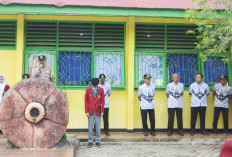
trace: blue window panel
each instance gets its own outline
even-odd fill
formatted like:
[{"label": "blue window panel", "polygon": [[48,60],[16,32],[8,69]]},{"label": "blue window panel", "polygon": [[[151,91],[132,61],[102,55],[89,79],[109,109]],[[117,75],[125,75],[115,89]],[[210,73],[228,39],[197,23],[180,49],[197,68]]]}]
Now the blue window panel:
[{"label": "blue window panel", "polygon": [[58,63],[59,70],[58,71],[58,80],[61,82],[89,82],[91,79],[91,72],[92,56],[91,52],[69,52],[63,51],[65,52],[59,52]]},{"label": "blue window panel", "polygon": [[180,82],[184,84],[185,86],[189,86],[191,83],[195,82],[195,76],[198,71],[198,55],[194,54],[170,54],[169,57],[168,62],[169,80],[171,83],[172,81],[172,77],[173,73],[178,73],[180,78]]},{"label": "blue window panel", "polygon": [[228,64],[225,62],[221,60],[224,58],[220,57],[207,57],[207,61],[204,62],[204,71],[205,75],[204,76],[205,78],[205,82],[211,85],[212,85],[216,82],[219,82],[219,77],[222,75],[227,75],[228,77]]}]

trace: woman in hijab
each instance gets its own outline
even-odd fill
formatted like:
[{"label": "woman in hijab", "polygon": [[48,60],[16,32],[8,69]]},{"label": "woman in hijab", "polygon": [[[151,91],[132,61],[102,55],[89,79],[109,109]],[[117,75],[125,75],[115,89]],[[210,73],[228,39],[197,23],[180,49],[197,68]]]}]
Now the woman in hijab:
[{"label": "woman in hijab", "polygon": [[6,81],[4,75],[0,75],[0,104],[2,101],[2,99],[4,95],[10,87],[8,87],[10,86],[6,84]]}]

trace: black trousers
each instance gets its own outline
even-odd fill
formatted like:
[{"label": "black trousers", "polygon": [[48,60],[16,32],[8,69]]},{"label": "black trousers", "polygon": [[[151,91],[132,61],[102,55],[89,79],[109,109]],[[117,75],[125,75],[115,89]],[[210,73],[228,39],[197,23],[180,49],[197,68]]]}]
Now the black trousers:
[{"label": "black trousers", "polygon": [[144,110],[141,109],[141,114],[142,120],[143,130],[144,132],[148,132],[149,130],[148,131],[147,118],[147,112],[149,115],[150,122],[151,130],[150,128],[151,132],[154,132],[155,130],[155,114],[154,109],[150,109]]},{"label": "black trousers", "polygon": [[194,130],[195,128],[197,117],[199,112],[200,118],[200,129],[205,129],[205,121],[206,107],[191,107],[191,129]]},{"label": "black trousers", "polygon": [[108,120],[109,112],[109,108],[105,108],[104,111],[103,119],[104,123],[104,131],[107,131],[105,132],[109,131],[109,124]]},{"label": "black trousers", "polygon": [[169,114],[168,123],[168,131],[173,131],[174,124],[174,120],[175,114],[176,112],[177,119],[178,129],[181,130],[183,129],[182,113],[182,108],[168,108],[168,116]]},{"label": "black trousers", "polygon": [[220,114],[221,111],[223,115],[224,129],[226,131],[228,131],[228,108],[216,107],[214,107],[214,114],[213,129],[216,130],[217,128],[218,121]]}]

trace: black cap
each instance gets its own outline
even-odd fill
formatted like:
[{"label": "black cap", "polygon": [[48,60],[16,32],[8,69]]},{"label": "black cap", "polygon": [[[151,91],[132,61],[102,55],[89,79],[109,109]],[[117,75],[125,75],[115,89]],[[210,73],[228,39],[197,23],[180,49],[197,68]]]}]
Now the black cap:
[{"label": "black cap", "polygon": [[105,74],[100,74],[99,77],[99,79],[103,78],[106,79],[106,78]]},{"label": "black cap", "polygon": [[98,78],[94,78],[91,80],[91,84],[94,86],[98,85],[99,83],[99,79]]},{"label": "black cap", "polygon": [[30,78],[29,74],[23,74],[22,78],[25,79]]},{"label": "black cap", "polygon": [[226,75],[222,75],[221,74],[220,79],[223,79],[227,80],[227,76]]},{"label": "black cap", "polygon": [[144,75],[144,79],[151,78],[152,78],[150,74],[148,73]]},{"label": "black cap", "polygon": [[39,57],[38,55],[38,60],[46,60],[46,59],[45,55],[40,55]]}]

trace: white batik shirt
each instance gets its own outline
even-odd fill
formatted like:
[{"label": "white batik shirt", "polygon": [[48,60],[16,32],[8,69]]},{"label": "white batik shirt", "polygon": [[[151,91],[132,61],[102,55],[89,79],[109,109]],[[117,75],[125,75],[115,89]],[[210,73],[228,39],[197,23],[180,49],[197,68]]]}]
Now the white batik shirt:
[{"label": "white batik shirt", "polygon": [[214,105],[215,107],[219,107],[228,108],[228,101],[231,96],[231,87],[230,87],[227,85],[222,86],[221,83],[219,83],[215,85],[213,90],[213,94],[215,98]]},{"label": "white batik shirt", "polygon": [[111,88],[110,84],[105,82],[104,84],[99,83],[99,85],[98,86],[104,89],[105,99],[105,103],[104,108],[109,108],[109,97],[111,94]]},{"label": "white batik shirt", "polygon": [[155,86],[154,84],[150,84],[148,87],[145,83],[139,87],[138,92],[138,97],[140,101],[140,107],[142,110],[153,109],[155,108],[154,98],[155,92]]},{"label": "white batik shirt", "polygon": [[183,108],[183,100],[182,100],[184,92],[184,87],[183,83],[179,83],[179,81],[176,85],[174,82],[168,84],[166,89],[166,93],[168,100],[168,108]]},{"label": "white batik shirt", "polygon": [[209,87],[206,83],[202,82],[203,83],[199,84],[196,82],[195,82],[191,84],[189,90],[189,94],[191,97],[191,107],[207,107],[207,97],[210,93],[210,91]]}]

